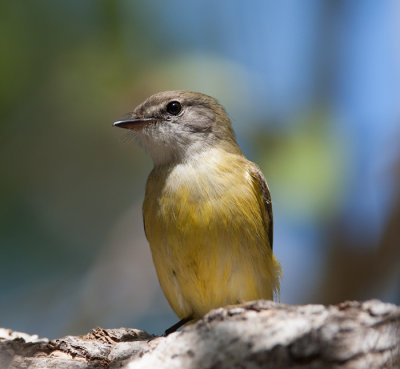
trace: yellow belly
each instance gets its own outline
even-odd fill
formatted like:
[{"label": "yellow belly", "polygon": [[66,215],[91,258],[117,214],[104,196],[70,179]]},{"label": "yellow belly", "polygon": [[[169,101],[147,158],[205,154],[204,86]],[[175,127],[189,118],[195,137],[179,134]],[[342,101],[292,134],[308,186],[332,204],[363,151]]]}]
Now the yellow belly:
[{"label": "yellow belly", "polygon": [[172,308],[181,319],[191,315],[197,319],[213,308],[263,298],[272,300],[274,292],[278,292],[279,286],[280,265],[273,255],[270,247],[257,196],[242,163],[244,159],[233,157],[224,164],[213,159],[200,165],[181,165],[172,170],[154,170],[148,180],[143,210],[146,234],[149,241],[155,266],[161,287]]}]

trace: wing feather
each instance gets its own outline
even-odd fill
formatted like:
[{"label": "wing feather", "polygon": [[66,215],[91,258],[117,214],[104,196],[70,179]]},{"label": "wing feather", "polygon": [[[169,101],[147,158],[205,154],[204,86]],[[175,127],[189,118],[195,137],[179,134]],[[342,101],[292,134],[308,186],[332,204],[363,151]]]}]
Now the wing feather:
[{"label": "wing feather", "polygon": [[256,188],[257,193],[260,194],[260,199],[259,199],[264,222],[267,232],[270,246],[272,251],[273,247],[273,220],[272,203],[269,188],[266,181],[264,176],[259,167],[255,164],[251,163],[249,170],[251,176],[253,180],[253,184]]}]

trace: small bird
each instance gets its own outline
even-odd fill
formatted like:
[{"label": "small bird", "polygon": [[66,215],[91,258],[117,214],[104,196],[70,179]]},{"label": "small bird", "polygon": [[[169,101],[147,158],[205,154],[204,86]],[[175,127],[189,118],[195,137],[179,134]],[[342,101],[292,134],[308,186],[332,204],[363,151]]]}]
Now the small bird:
[{"label": "small bird", "polygon": [[144,227],[161,287],[170,305],[181,320],[165,332],[169,334],[188,322],[198,320],[211,309],[258,299],[272,299],[279,291],[281,267],[272,252],[273,238],[273,219],[270,192],[264,177],[258,166],[245,158],[237,143],[230,121],[223,107],[213,98],[201,93],[189,91],[165,91],[151,96],[133,110],[130,118],[114,122],[114,126],[133,130],[138,141],[151,155],[154,166],[147,180],[143,211]]}]

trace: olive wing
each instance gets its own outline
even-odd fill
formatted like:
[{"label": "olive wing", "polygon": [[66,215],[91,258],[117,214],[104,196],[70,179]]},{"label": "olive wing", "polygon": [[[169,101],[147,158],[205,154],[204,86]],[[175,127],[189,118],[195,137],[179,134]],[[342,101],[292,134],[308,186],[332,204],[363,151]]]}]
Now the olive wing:
[{"label": "olive wing", "polygon": [[272,205],[270,191],[264,176],[259,167],[252,162],[249,168],[249,172],[251,176],[253,181],[253,185],[256,192],[259,196],[259,200],[261,211],[263,215],[264,224],[267,231],[269,243],[272,251],[273,247],[273,218]]}]

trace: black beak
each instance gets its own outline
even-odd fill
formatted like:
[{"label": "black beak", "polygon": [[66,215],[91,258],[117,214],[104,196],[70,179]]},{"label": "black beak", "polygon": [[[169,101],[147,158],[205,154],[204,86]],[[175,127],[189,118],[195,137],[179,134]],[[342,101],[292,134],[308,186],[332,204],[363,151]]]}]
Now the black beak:
[{"label": "black beak", "polygon": [[128,119],[117,121],[113,123],[113,126],[123,128],[135,130],[139,129],[143,127],[148,124],[157,122],[157,120],[153,118],[131,118],[129,119]]}]

